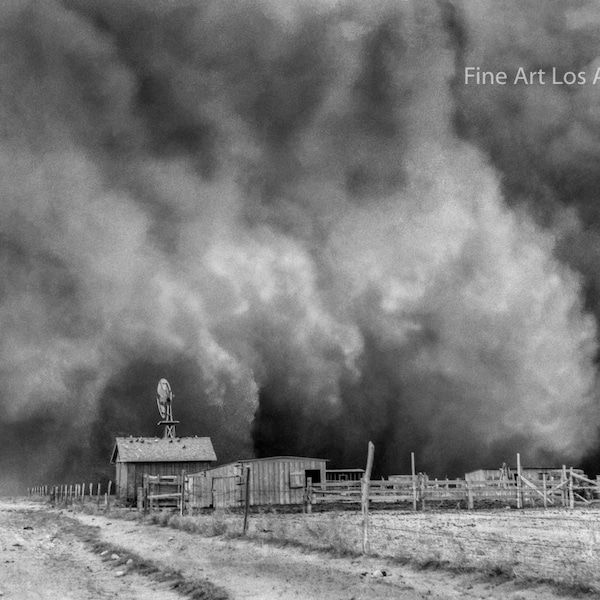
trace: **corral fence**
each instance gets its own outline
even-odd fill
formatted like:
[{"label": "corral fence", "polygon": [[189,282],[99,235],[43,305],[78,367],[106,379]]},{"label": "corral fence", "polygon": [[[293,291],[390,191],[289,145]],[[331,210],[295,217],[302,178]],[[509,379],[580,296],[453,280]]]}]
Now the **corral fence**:
[{"label": "corral fence", "polygon": [[[395,504],[419,510],[444,507],[448,508],[515,507],[573,508],[577,506],[600,504],[600,483],[565,468],[558,479],[536,481],[516,472],[514,479],[498,480],[431,479],[425,474],[394,476],[384,480],[372,480],[368,482],[368,501],[374,505]],[[169,502],[172,508],[196,510],[200,507],[209,508],[240,508],[245,506],[247,497],[251,497],[253,506],[270,506],[276,491],[272,486],[264,485],[259,489],[247,489],[245,477],[240,478],[239,485],[213,485],[211,491],[211,504],[207,504],[205,490],[196,485],[196,475],[186,476],[182,487],[181,478],[171,477],[167,483],[172,487],[158,492],[158,484],[146,486],[142,492],[148,495],[148,502],[142,505],[146,509],[166,507]],[[312,512],[313,507],[359,504],[364,502],[364,481],[330,481],[314,483],[308,478],[300,500],[287,503],[301,505],[306,512]]]},{"label": "corral fence", "polygon": [[[369,482],[369,501],[375,503],[410,503],[415,510],[446,505],[451,507],[472,509],[477,506],[494,505],[516,506],[517,508],[532,507],[563,507],[572,508],[576,505],[600,504],[600,483],[565,468],[560,479],[535,481],[518,472],[512,480],[498,480],[430,479],[424,474],[391,477],[386,480],[374,480]],[[361,503],[363,482],[352,482],[331,482],[312,484],[307,494],[312,504],[335,503]]]}]

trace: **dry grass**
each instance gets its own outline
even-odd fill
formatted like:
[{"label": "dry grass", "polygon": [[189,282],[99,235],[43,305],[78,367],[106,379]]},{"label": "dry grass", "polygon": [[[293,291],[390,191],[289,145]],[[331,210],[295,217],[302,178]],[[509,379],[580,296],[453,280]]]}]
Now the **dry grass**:
[{"label": "dry grass", "polygon": [[[370,534],[371,554],[421,568],[441,568],[462,573],[475,572],[494,580],[507,579],[528,583],[550,583],[559,591],[587,593],[600,591],[597,569],[600,559],[600,511],[523,511],[505,510],[483,511],[443,511],[419,512],[386,510],[372,512]],[[341,556],[362,554],[362,517],[358,511],[320,512],[309,515],[271,511],[250,514],[247,536],[251,540],[282,545],[291,545]],[[243,513],[223,510],[182,516],[165,511],[143,516],[135,511],[119,509],[110,513],[111,517],[132,518],[205,536],[238,537],[242,535]]]}]

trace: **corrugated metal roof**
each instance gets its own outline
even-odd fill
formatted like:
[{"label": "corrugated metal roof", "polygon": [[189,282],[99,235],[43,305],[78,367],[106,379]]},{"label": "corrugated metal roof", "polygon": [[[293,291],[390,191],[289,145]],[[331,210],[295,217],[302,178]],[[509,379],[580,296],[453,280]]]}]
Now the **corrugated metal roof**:
[{"label": "corrugated metal roof", "polygon": [[110,462],[182,462],[205,461],[216,461],[216,456],[210,437],[202,437],[168,438],[148,437],[117,437]]}]

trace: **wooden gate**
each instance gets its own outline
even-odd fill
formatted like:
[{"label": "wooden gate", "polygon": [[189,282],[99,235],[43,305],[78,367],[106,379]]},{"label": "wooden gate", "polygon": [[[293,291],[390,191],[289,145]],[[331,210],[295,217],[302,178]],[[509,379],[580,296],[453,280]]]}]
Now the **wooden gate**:
[{"label": "wooden gate", "polygon": [[185,506],[185,485],[186,477],[184,472],[181,476],[148,475],[144,475],[142,488],[138,492],[138,509],[141,501],[141,507],[145,512],[149,510],[160,510],[164,509],[177,510],[182,514]]}]

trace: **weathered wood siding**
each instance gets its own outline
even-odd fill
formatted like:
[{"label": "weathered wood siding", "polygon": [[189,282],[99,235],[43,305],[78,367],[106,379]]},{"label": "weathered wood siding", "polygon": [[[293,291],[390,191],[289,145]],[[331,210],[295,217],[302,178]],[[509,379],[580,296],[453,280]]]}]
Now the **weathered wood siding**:
[{"label": "weathered wood siding", "polygon": [[127,498],[127,464],[118,462],[116,465],[115,490],[116,496],[118,498]]},{"label": "weathered wood siding", "polygon": [[245,485],[246,469],[250,468],[249,493],[249,505],[299,504],[303,503],[307,477],[312,477],[314,484],[325,481],[326,460],[319,459],[288,457],[277,457],[275,458],[250,460],[233,463],[207,470],[203,473],[191,475],[188,489],[191,506],[197,508],[242,506],[245,502]]},{"label": "weathered wood siding", "polygon": [[143,486],[143,477],[145,474],[150,475],[181,475],[182,470],[187,473],[203,471],[210,467],[210,462],[200,461],[192,462],[174,462],[154,463],[132,462],[128,463],[116,462],[116,490],[119,498],[128,501],[135,501],[137,497],[137,488]]}]

